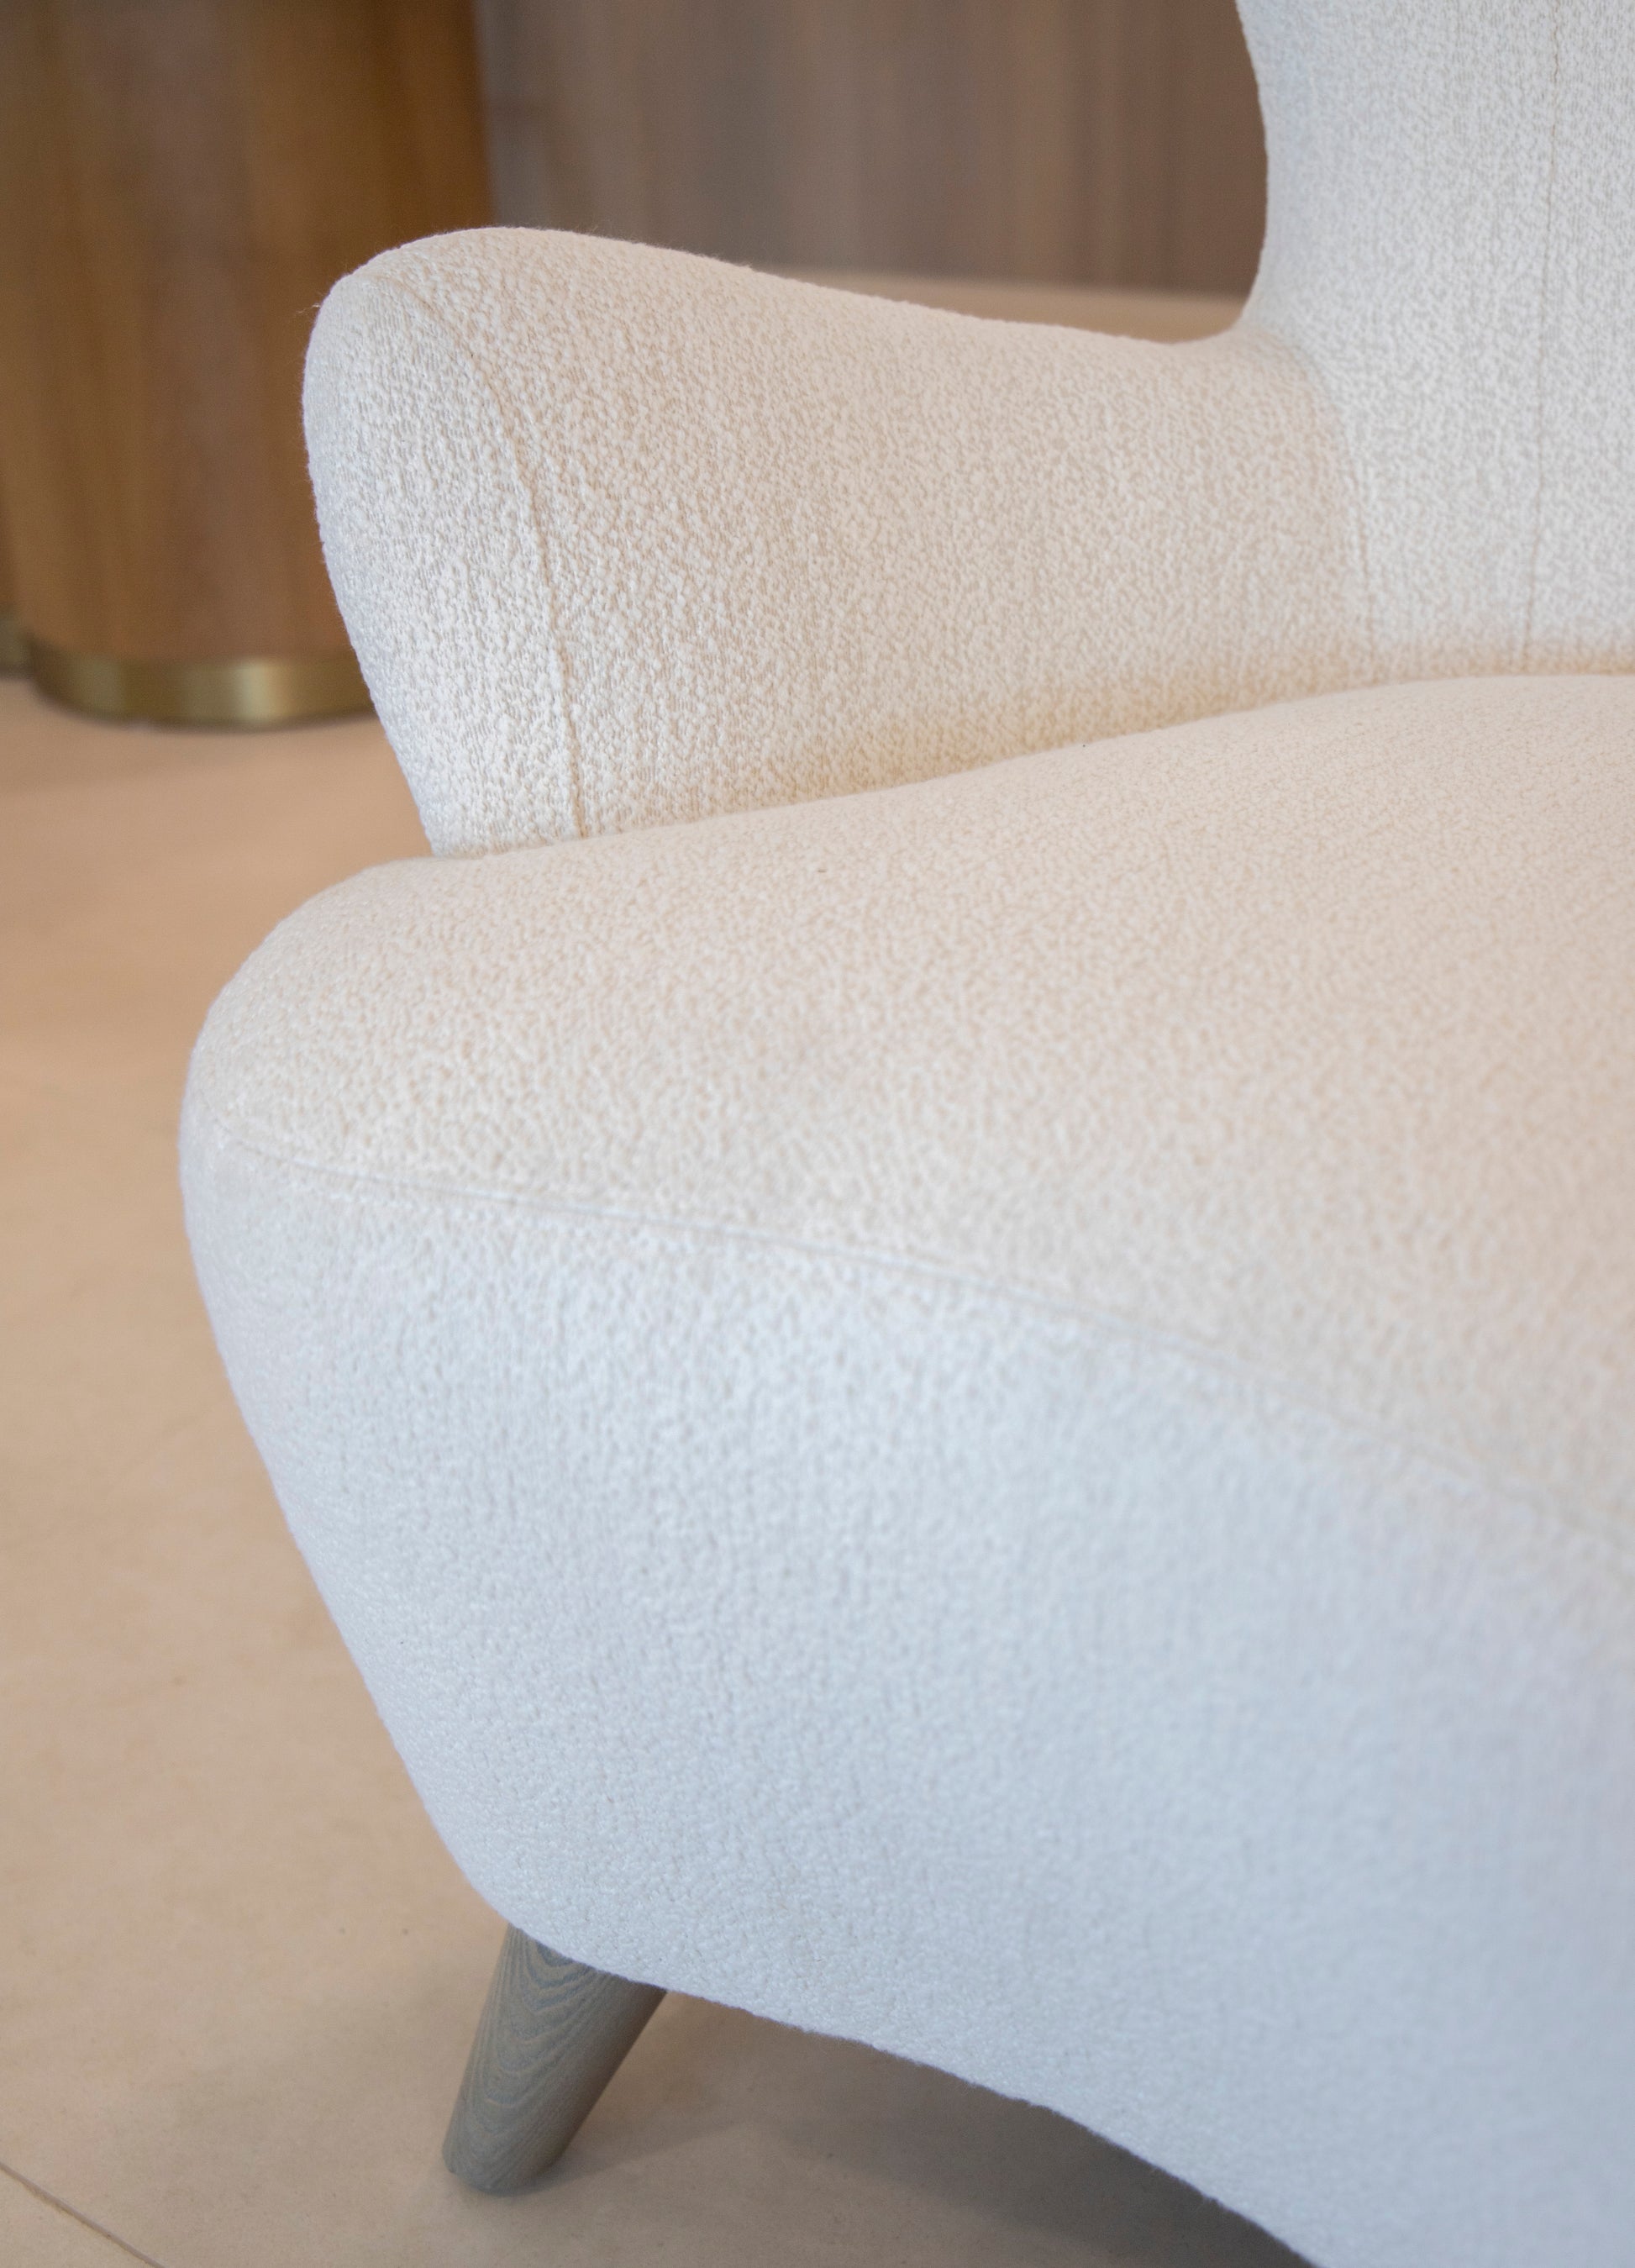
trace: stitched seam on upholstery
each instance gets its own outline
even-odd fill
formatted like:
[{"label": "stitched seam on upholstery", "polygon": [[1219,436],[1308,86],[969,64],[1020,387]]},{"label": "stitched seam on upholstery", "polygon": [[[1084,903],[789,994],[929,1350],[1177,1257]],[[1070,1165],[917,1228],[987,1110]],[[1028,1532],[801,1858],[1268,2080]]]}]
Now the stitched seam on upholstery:
[{"label": "stitched seam on upholstery", "polygon": [[240,1152],[341,1190],[367,1190],[403,1207],[426,1200],[481,1211],[511,1211],[560,1221],[613,1224],[705,1241],[737,1244],[956,1286],[1015,1307],[1092,1328],[1175,1355],[1234,1383],[1267,1393],[1357,1436],[1418,1460],[1462,1484],[1481,1487],[1511,1505],[1607,1549],[1621,1563],[1635,1559],[1631,1545],[1597,1521],[1588,1523],[1519,1483],[1498,1479],[1491,1472],[1415,1433],[1397,1431],[1183,1332],[1163,1329],[1108,1307],[1094,1307],[924,1256],[895,1253],[729,1223],[542,1197],[534,1193],[487,1190],[320,1164],[247,1138],[195,1096],[187,1108]]},{"label": "stitched seam on upholstery", "polygon": [[1374,685],[1385,681],[1381,658],[1374,576],[1361,485],[1351,440],[1325,374],[1306,349],[1258,318],[1250,319],[1247,308],[1235,328],[1247,328],[1252,319],[1257,337],[1292,359],[1307,383],[1331,431],[1342,482],[1351,504],[1356,560],[1363,600],[1363,633],[1366,649],[1367,682]]},{"label": "stitched seam on upholstery", "polygon": [[530,485],[523,475],[520,448],[499,390],[485,364],[425,297],[395,276],[372,279],[382,288],[394,291],[419,309],[428,322],[445,337],[477,380],[490,403],[508,452],[510,468],[534,543],[536,565],[545,600],[548,637],[561,691],[563,721],[566,741],[570,810],[576,836],[583,840],[588,834],[585,815],[584,769],[572,695],[571,676],[558,623],[556,587],[550,571],[546,537]]},{"label": "stitched seam on upholstery", "polygon": [[1561,0],[1555,0],[1551,14],[1550,40],[1550,138],[1543,236],[1540,269],[1537,350],[1536,363],[1536,443],[1537,463],[1527,602],[1519,665],[1524,672],[1532,666],[1539,558],[1542,551],[1546,481],[1546,387],[1549,300],[1555,233],[1561,99]]}]

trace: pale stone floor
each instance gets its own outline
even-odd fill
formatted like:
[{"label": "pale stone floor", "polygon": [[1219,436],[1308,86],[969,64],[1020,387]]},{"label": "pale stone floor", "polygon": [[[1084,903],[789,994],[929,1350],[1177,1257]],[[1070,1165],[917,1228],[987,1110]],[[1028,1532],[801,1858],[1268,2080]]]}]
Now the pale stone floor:
[{"label": "pale stone floor", "polygon": [[[239,738],[98,726],[48,709],[16,680],[0,683],[0,2259],[10,2268],[1287,2268],[1292,2257],[1259,2234],[1063,2120],[885,2057],[688,2000],[667,2001],[557,2172],[531,2194],[503,2202],[465,2194],[442,2169],[438,2147],[500,1931],[435,1840],[288,1538],[219,1372],[182,1241],[173,1154],[188,1049],[213,993],[282,913],[363,865],[424,852],[412,806],[372,722]],[[1086,319],[1048,294],[991,312]]]}]

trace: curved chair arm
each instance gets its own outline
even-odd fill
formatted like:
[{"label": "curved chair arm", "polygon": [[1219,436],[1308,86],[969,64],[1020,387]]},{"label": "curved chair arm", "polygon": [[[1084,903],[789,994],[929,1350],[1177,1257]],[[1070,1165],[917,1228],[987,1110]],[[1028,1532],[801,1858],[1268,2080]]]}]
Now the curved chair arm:
[{"label": "curved chair arm", "polygon": [[431,239],[384,255],[339,284],[320,311],[309,355],[305,410],[326,556],[355,646],[437,850],[471,851],[639,827],[931,777],[1020,753],[1354,683],[1370,676],[1350,493],[1329,413],[1295,354],[1252,326],[1183,347],[975,319],[812,286],[651,247],[498,228]]}]

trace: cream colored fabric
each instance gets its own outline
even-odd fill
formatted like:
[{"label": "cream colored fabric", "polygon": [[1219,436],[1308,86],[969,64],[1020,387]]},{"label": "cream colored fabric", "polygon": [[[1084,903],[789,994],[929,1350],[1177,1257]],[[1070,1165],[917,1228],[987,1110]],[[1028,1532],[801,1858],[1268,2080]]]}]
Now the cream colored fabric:
[{"label": "cream colored fabric", "polygon": [[325,303],[308,366],[307,424],[327,556],[356,646],[437,850],[472,850],[663,822],[941,774],[1018,753],[1344,683],[1366,673],[1343,467],[1325,409],[1294,357],[1263,335],[1177,347],[965,317],[813,286],[646,247],[537,232],[493,231],[415,245],[370,263]]},{"label": "cream colored fabric", "polygon": [[1489,669],[1635,669],[1635,10],[1627,0],[1247,0],[1242,11],[1263,92],[1270,157],[1268,240],[1249,314],[1298,351],[1334,407],[1361,511],[1374,674],[1396,678]]},{"label": "cream colored fabric", "polygon": [[348,623],[438,849],[504,854],[381,869],[317,902],[272,938],[215,1008],[195,1061],[184,1135],[189,1228],[228,1370],[303,1548],[449,1847],[504,1914],[587,1961],[896,2049],[1061,2108],[1204,2186],[1332,2268],[1627,2268],[1635,2212],[1635,11],[1617,2],[1258,1],[1246,11],[1269,116],[1271,232],[1249,313],[1228,337],[1177,348],[961,319],[634,247],[501,230],[403,248],[338,286],[315,330],[306,406],[322,531]]},{"label": "cream colored fabric", "polygon": [[440,1829],[475,1882],[512,1920],[600,1964],[881,2044],[1061,2108],[1225,2198],[1330,2268],[1617,2268],[1635,2222],[1635,681],[1461,682],[1344,695],[1035,757],[878,794],[490,858],[382,868],[322,897],[277,932],[213,1011],[195,1062],[187,1130],[189,1225],[229,1372],[302,1545]]},{"label": "cream colored fabric", "polygon": [[1146,341],[1176,343],[1217,336],[1231,328],[1242,311],[1242,294],[1199,293],[1169,290],[957,276],[933,276],[902,270],[838,269],[832,268],[774,268],[771,272],[828,287],[988,319],[1049,325]]},{"label": "cream colored fabric", "polygon": [[985,321],[843,295],[644,247],[518,230],[437,239],[385,255],[336,288],[319,320],[308,371],[307,430],[326,549],[360,658],[439,850],[503,847],[921,778],[1011,754],[1359,682],[1493,670],[1635,668],[1635,12],[1621,0],[1505,0],[1481,11],[1418,0],[1345,6],[1255,0],[1245,13],[1263,90],[1270,158],[1268,250],[1246,320],[1225,338],[1178,348]]}]

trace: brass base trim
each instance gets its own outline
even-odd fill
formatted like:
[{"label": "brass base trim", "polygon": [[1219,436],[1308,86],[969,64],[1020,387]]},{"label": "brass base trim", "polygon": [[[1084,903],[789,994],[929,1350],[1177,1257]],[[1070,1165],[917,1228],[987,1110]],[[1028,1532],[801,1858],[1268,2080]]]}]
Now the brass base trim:
[{"label": "brass base trim", "polygon": [[132,660],[70,652],[32,638],[27,641],[27,662],[37,687],[51,699],[77,711],[107,718],[217,728],[258,728],[366,711],[372,704],[357,661],[350,652],[320,656],[173,661]]},{"label": "brass base trim", "polygon": [[0,674],[12,674],[25,672],[28,666],[28,644],[19,617],[11,610],[0,610]]}]

